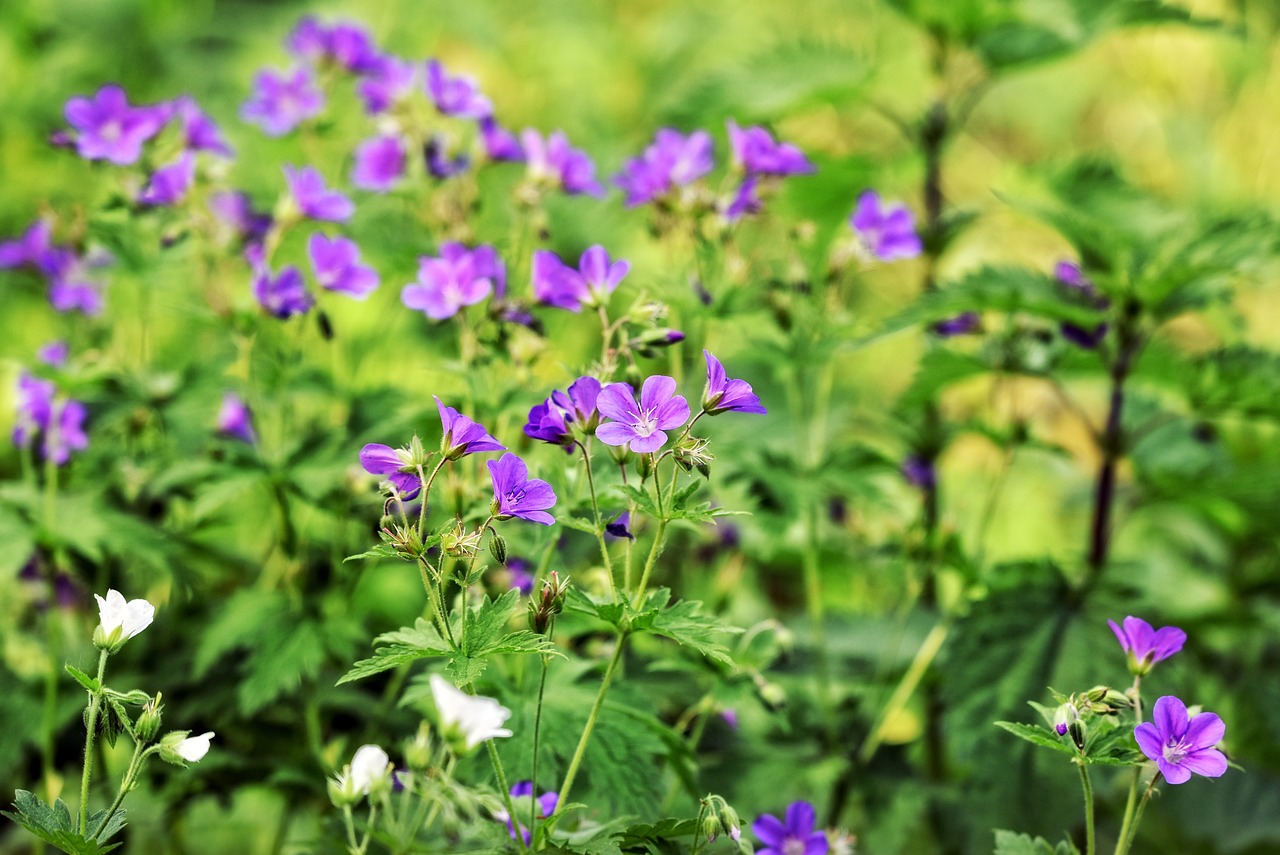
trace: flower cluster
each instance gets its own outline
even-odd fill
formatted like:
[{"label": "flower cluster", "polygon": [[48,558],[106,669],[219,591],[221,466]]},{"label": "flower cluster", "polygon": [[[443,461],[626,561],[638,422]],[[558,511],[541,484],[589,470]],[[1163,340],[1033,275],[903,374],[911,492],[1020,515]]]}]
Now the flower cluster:
[{"label": "flower cluster", "polygon": [[58,397],[55,384],[24,372],[19,376],[16,398],[16,421],[12,436],[14,444],[20,448],[29,448],[38,438],[41,457],[59,466],[65,465],[70,459],[73,452],[86,450],[89,441],[83,426],[88,413],[83,403]]},{"label": "flower cluster", "polygon": [[11,240],[0,242],[0,269],[29,269],[41,275],[46,281],[50,303],[59,312],[79,311],[87,315],[98,315],[103,309],[102,285],[93,275],[93,270],[110,265],[113,261],[112,256],[97,249],[81,256],[74,248],[53,243],[52,222],[42,218],[28,228],[22,235]]}]

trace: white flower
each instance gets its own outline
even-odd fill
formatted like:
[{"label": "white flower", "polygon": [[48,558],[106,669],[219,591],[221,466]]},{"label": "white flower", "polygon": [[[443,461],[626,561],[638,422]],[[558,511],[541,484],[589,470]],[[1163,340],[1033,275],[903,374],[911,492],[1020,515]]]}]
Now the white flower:
[{"label": "white flower", "polygon": [[207,732],[198,736],[183,738],[174,748],[174,752],[184,760],[193,763],[198,762],[205,757],[210,748],[210,741],[215,736],[214,732]]},{"label": "white flower", "polygon": [[460,691],[442,677],[433,674],[429,680],[443,729],[454,728],[464,737],[466,748],[470,750],[485,740],[495,737],[511,737],[513,732],[501,726],[513,713],[494,699],[482,696],[473,696]]},{"label": "white flower", "polygon": [[126,602],[122,594],[111,588],[104,599],[96,594],[94,596],[98,604],[101,629],[104,637],[109,637],[118,627],[121,631],[120,640],[126,640],[135,636],[148,627],[153,622],[155,610],[154,606],[144,599],[137,599]]},{"label": "white flower", "polygon": [[388,755],[380,746],[367,744],[360,747],[356,752],[350,766],[349,782],[354,791],[362,795],[367,795],[375,782],[386,777],[390,763]]}]

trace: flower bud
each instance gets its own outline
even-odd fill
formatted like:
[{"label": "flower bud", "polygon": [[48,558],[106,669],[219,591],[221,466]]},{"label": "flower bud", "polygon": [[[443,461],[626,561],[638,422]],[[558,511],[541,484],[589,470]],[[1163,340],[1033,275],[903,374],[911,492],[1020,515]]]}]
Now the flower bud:
[{"label": "flower bud", "polygon": [[674,345],[684,340],[685,336],[683,332],[667,328],[655,328],[642,332],[629,340],[627,344],[630,349],[642,356],[652,358],[656,356],[659,349]]},{"label": "flower bud", "polygon": [[199,762],[206,755],[210,747],[210,742],[214,735],[212,731],[193,737],[189,736],[190,731],[174,731],[165,735],[161,741],[159,754],[162,760],[180,766],[185,766],[189,763]]},{"label": "flower bud", "polygon": [[709,842],[713,842],[719,834],[725,830],[718,815],[713,811],[709,811],[703,818],[700,829],[702,834],[704,834]]},{"label": "flower bud", "polygon": [[157,693],[154,699],[148,702],[140,713],[135,725],[135,731],[139,744],[148,744],[154,740],[161,725],[162,714],[161,693]]},{"label": "flower bud", "polygon": [[429,727],[426,722],[422,722],[414,738],[406,744],[404,754],[406,762],[410,769],[424,771],[430,767],[432,759],[432,746]]},{"label": "flower bud", "polygon": [[359,792],[352,781],[350,765],[346,765],[340,774],[327,780],[327,791],[332,804],[338,808],[355,806],[364,797],[363,793]]},{"label": "flower bud", "polygon": [[[395,525],[391,527],[383,527],[382,531],[384,539],[396,550],[397,554],[406,560],[415,561],[425,552],[421,539],[416,528],[399,525]],[[396,501],[392,497],[388,502]]]},{"label": "flower bud", "polygon": [[786,705],[787,699],[785,690],[779,684],[762,681],[757,687],[759,696],[764,704],[771,710],[776,711],[782,708]]},{"label": "flower bud", "polygon": [[1073,702],[1068,701],[1062,704],[1055,710],[1054,719],[1054,728],[1056,733],[1060,736],[1065,736],[1067,733],[1071,724],[1078,720],[1079,716],[1078,710]]},{"label": "flower bud", "polygon": [[473,556],[480,548],[482,532],[468,532],[460,519],[452,529],[442,536],[441,548],[446,554],[456,558],[465,558]]},{"label": "flower bud", "polygon": [[494,559],[500,564],[505,565],[507,561],[508,552],[505,538],[493,531],[489,543],[489,550]]},{"label": "flower bud", "polygon": [[545,635],[553,617],[561,612],[570,583],[568,579],[561,581],[557,571],[552,571],[544,582],[539,597],[531,599],[528,606],[530,614],[530,627],[536,633]]},{"label": "flower bud", "polygon": [[652,454],[639,454],[636,458],[636,471],[642,481],[646,480],[653,472],[653,459]]}]

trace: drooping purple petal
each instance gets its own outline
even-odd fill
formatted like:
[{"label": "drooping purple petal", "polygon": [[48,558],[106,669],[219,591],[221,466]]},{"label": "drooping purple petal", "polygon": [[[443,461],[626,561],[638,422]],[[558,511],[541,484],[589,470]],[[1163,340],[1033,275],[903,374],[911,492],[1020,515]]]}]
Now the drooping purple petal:
[{"label": "drooping purple petal", "polygon": [[352,184],[359,188],[381,193],[386,193],[393,189],[405,174],[407,154],[403,141],[397,136],[388,135],[376,137],[363,141],[357,146],[354,156],[355,161],[351,177]]}]

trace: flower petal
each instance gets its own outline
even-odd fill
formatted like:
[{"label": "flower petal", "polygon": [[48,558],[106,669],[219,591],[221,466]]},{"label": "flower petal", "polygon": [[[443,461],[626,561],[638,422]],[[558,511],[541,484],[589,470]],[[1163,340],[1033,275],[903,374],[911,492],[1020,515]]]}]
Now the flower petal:
[{"label": "flower petal", "polygon": [[1137,726],[1134,731],[1135,738],[1141,750],[1150,760],[1157,761],[1163,756],[1163,741],[1155,725],[1147,721]]},{"label": "flower petal", "polygon": [[786,813],[786,827],[792,835],[800,837],[809,835],[813,831],[816,820],[816,813],[814,808],[810,803],[803,801],[797,801],[788,806]]},{"label": "flower petal", "polygon": [[1221,751],[1211,748],[1194,751],[1183,758],[1181,765],[1190,772],[1207,777],[1220,777],[1228,770],[1228,760]]},{"label": "flower petal", "polygon": [[360,451],[360,461],[363,468],[371,474],[386,475],[396,472],[404,465],[396,451],[388,446],[380,444],[366,444]]},{"label": "flower petal", "polygon": [[1213,713],[1205,712],[1192,717],[1186,729],[1185,738],[1193,751],[1208,748],[1213,748],[1222,740],[1225,733],[1225,725],[1220,717]]},{"label": "flower petal", "polygon": [[1156,702],[1153,709],[1152,719],[1162,738],[1166,742],[1179,739],[1185,734],[1189,723],[1189,718],[1185,704],[1179,699],[1173,696],[1162,696]]},{"label": "flower petal", "polygon": [[671,377],[663,375],[653,375],[645,379],[640,396],[640,407],[645,410],[654,410],[671,399],[676,389],[676,381]]},{"label": "flower petal", "polygon": [[781,847],[784,843],[787,836],[787,830],[782,821],[771,815],[766,814],[758,818],[752,826],[752,831],[760,840],[773,847]]}]

